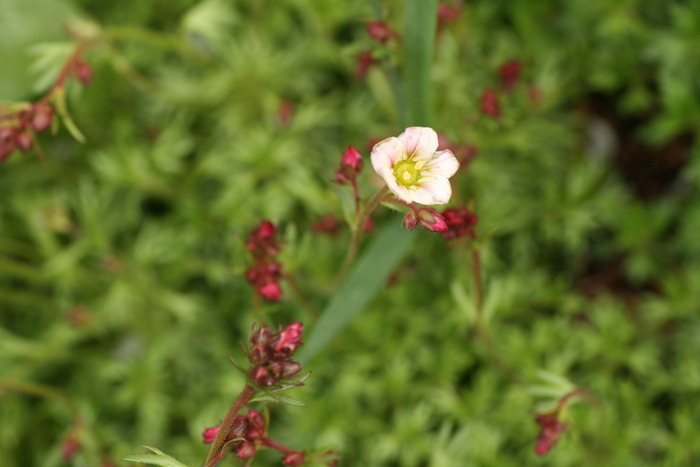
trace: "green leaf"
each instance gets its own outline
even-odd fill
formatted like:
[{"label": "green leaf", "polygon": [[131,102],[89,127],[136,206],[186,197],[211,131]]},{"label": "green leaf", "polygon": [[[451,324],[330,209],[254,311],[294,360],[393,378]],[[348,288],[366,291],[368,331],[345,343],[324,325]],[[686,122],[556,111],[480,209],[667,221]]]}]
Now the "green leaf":
[{"label": "green leaf", "polygon": [[299,361],[306,362],[322,350],[336,334],[351,322],[366,306],[374,296],[385,284],[389,276],[407,253],[415,236],[397,223],[383,228],[378,236],[360,258],[343,286],[338,292],[323,312],[317,324],[309,338],[305,343],[299,356]]},{"label": "green leaf", "polygon": [[54,100],[58,113],[61,117],[64,124],[71,135],[79,142],[84,143],[86,139],[82,133],[75,124],[67,109],[65,98],[65,93],[62,87],[54,91]]},{"label": "green leaf", "polygon": [[437,24],[437,0],[407,0],[405,10],[404,51],[404,72],[403,76],[406,108],[408,113],[407,120],[408,125],[430,125],[432,121],[432,107],[430,81],[430,71]]},{"label": "green leaf", "polygon": [[289,405],[302,407],[307,405],[305,403],[297,399],[287,396],[280,395],[276,394],[266,393],[259,393],[249,400],[250,403],[257,402],[276,403]]},{"label": "green leaf", "polygon": [[188,467],[188,466],[165,454],[156,448],[148,446],[142,446],[150,451],[154,454],[142,454],[132,455],[125,458],[123,460],[128,462],[141,463],[160,466],[163,467]]}]

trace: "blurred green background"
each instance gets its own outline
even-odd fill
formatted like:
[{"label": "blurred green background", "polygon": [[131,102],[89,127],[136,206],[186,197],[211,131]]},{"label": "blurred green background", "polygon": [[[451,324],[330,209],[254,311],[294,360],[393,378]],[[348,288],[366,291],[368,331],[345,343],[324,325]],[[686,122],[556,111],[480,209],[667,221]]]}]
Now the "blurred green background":
[{"label": "blurred green background", "polygon": [[[91,17],[104,40],[85,55],[94,72],[90,86],[69,85],[68,105],[87,142],[80,145],[64,130],[38,136],[46,157],[15,153],[0,166],[0,463],[5,466],[127,465],[119,460],[144,445],[155,446],[192,466],[207,457],[200,432],[218,423],[245,382],[226,357],[242,358],[238,342],[245,341],[252,322],[263,319],[275,325],[302,319],[308,333],[337,290],[334,277],[349,242],[347,227],[335,238],[314,233],[312,225],[328,213],[342,219],[348,191],[331,183],[342,152],[352,144],[368,157],[372,141],[401,133],[414,95],[400,93],[405,42],[375,43],[366,32],[367,21],[380,17],[405,38],[404,1],[213,0],[3,0],[0,10],[0,101],[36,101],[48,88],[72,43],[65,25]],[[306,385],[292,391],[307,407],[272,407],[271,436],[296,449],[333,448],[342,454],[342,466],[687,466],[700,464],[696,430],[700,416],[700,191],[700,155],[696,138],[700,123],[700,3],[662,0],[589,0],[506,2],[476,0],[458,5],[456,18],[441,16],[429,78],[432,91],[432,126],[457,146],[479,152],[454,179],[454,206],[474,202],[484,279],[486,326],[492,345],[475,331],[474,291],[470,250],[426,231],[414,231],[412,250],[365,310],[304,367],[313,372]],[[244,248],[245,235],[264,218],[280,224],[284,270],[295,276],[302,302],[286,281],[282,302],[257,306],[243,273],[251,261]],[[592,393],[594,400],[571,407],[568,430],[547,457],[533,453],[538,431],[533,415],[544,400],[531,391],[542,369]],[[62,446],[79,415],[82,448],[68,464],[62,458]],[[523,70],[512,90],[504,86],[498,69],[515,59]],[[400,224],[400,214],[380,208],[369,243],[388,225]],[[379,61],[363,79],[357,77],[357,55],[371,49]],[[486,90],[496,93],[501,116],[485,115],[481,101]],[[378,186],[367,158],[361,184],[366,197]],[[277,454],[258,457],[253,465],[281,465]]]}]

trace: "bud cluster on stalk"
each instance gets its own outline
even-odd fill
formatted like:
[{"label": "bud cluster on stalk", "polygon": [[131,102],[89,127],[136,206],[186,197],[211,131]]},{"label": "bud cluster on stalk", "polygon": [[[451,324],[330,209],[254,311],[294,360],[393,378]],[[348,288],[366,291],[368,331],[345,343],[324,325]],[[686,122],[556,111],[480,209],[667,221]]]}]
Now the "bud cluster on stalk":
[{"label": "bud cluster on stalk", "polygon": [[255,329],[250,338],[248,355],[250,362],[254,365],[248,373],[248,378],[260,387],[270,387],[282,380],[291,378],[301,372],[301,365],[291,359],[294,352],[301,344],[303,324],[297,321],[276,333],[271,333],[269,327],[263,327]]},{"label": "bud cluster on stalk", "polygon": [[249,235],[246,242],[246,249],[254,256],[254,264],[250,266],[246,272],[246,279],[262,298],[271,301],[276,301],[280,300],[282,292],[279,282],[282,276],[282,266],[276,259],[279,249],[276,236],[277,228],[272,222],[265,220],[260,223]]}]

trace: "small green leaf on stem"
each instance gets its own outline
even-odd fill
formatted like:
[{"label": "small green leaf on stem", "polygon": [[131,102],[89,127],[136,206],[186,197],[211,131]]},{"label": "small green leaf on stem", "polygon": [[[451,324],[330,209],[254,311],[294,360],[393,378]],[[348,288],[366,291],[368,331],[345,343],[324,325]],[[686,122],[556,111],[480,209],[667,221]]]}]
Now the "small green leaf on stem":
[{"label": "small green leaf on stem", "polygon": [[165,467],[188,467],[188,466],[167,455],[156,448],[148,446],[143,446],[154,454],[142,454],[132,455],[125,458],[122,460],[129,462],[140,463]]}]

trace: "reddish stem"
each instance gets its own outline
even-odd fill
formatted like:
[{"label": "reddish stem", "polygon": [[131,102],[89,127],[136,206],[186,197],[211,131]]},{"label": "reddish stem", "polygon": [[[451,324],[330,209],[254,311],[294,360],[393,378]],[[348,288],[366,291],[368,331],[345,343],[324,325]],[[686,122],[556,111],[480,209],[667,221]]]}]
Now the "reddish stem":
[{"label": "reddish stem", "polygon": [[237,415],[255,393],[256,389],[250,385],[246,385],[242,392],[233,403],[221,425],[204,463],[205,467],[213,467],[224,457],[221,452],[224,447],[226,438],[233,426]]},{"label": "reddish stem", "polygon": [[277,450],[283,453],[284,454],[289,454],[293,452],[295,452],[295,450],[289,448],[266,437],[263,437],[261,440],[262,444]]}]

